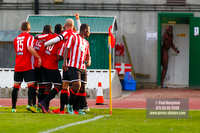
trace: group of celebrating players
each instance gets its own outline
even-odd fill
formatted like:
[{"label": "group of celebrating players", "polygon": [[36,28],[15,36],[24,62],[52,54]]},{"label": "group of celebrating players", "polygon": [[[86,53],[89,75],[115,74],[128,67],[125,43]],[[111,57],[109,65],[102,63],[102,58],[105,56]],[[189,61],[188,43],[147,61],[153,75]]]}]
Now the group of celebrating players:
[{"label": "group of celebrating players", "polygon": [[[16,106],[18,94],[21,84],[23,80],[27,83],[28,91],[28,104],[26,108],[28,110],[35,113],[39,112],[40,110],[44,113],[52,113],[65,114],[65,106],[69,114],[78,114],[82,115],[86,114],[82,109],[87,106],[86,99],[86,92],[87,76],[86,67],[89,67],[91,64],[91,60],[88,41],[84,39],[90,37],[90,27],[86,24],[80,25],[79,14],[74,14],[77,20],[78,30],[77,32],[75,28],[73,19],[70,18],[66,20],[64,26],[60,24],[55,25],[54,35],[52,32],[52,27],[49,25],[45,25],[43,29],[43,34],[33,36],[29,34],[30,28],[30,22],[23,22],[21,26],[22,33],[14,39],[14,47],[16,55],[14,74],[14,85],[12,93],[12,112],[16,112]],[[50,102],[60,91],[60,108],[51,111],[49,108]],[[63,79],[61,76],[60,72],[58,68],[58,61],[63,60],[63,66],[62,64],[63,74]],[[38,106],[36,106],[36,95],[38,98]],[[70,83],[71,85],[70,90],[69,87]]]}]

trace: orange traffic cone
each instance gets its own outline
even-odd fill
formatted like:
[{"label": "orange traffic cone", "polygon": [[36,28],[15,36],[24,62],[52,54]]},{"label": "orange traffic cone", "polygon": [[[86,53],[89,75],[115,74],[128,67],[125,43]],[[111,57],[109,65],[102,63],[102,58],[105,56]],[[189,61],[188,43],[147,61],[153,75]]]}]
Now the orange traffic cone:
[{"label": "orange traffic cone", "polygon": [[96,105],[107,105],[104,103],[103,92],[102,86],[101,82],[98,82],[97,94],[96,101]]}]

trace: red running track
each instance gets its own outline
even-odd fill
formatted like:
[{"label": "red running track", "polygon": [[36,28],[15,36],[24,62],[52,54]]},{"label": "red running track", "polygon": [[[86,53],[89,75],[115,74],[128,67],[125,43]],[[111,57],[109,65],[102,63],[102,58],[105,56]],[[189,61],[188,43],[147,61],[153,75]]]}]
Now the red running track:
[{"label": "red running track", "polygon": [[[180,88],[176,89],[172,88],[168,88],[166,89],[143,89],[130,92],[128,92],[128,95],[122,97],[117,99],[112,99],[112,108],[129,108],[133,109],[140,108],[145,109],[146,107],[146,98],[189,98],[189,109],[200,109],[200,90],[186,89]],[[107,103],[107,105],[96,105],[96,99],[87,99],[88,104],[90,108],[109,108],[110,106],[110,100],[108,99],[104,99],[104,103]],[[0,106],[11,106],[11,98],[0,98]],[[59,99],[53,99],[50,104],[50,106],[52,106],[59,107],[59,103],[60,103]],[[17,104],[17,106],[22,105],[27,105],[27,99],[18,99]],[[125,92],[127,91],[122,91]]]}]

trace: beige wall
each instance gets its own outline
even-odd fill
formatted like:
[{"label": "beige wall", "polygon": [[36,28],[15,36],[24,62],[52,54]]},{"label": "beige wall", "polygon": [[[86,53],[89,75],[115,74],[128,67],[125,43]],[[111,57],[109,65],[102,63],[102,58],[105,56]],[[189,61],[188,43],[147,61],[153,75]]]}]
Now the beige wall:
[{"label": "beige wall", "polygon": [[[39,10],[40,15],[54,15],[73,14],[78,13],[81,15],[103,15],[116,16],[117,26],[118,24],[118,29],[116,33],[116,43],[122,43],[123,41],[122,35],[125,35],[134,69],[136,73],[150,74],[150,78],[139,78],[138,81],[141,82],[146,82],[157,83],[157,41],[146,41],[146,32],[151,31],[156,31],[157,33],[158,12],[154,11],[149,12],[145,11],[109,11],[97,10],[93,11],[87,10],[67,10],[63,11],[59,10],[60,11],[52,10]],[[1,10],[0,15],[1,21],[0,30],[20,30],[20,26],[22,22],[26,20],[28,14],[34,14],[34,10],[26,11],[28,10]],[[144,4],[164,4],[167,0],[134,0],[134,3]],[[124,57],[116,57],[116,62],[130,63],[126,52]],[[129,3],[133,3],[133,0],[112,0],[108,2]],[[4,0],[4,2],[34,2],[34,0]],[[89,0],[86,2],[93,2],[98,3],[107,2],[107,0]],[[187,0],[187,3],[195,4],[196,3],[200,4],[200,0]],[[64,2],[82,2],[82,0],[64,0]],[[200,16],[200,13],[197,12],[193,14],[196,16]],[[46,1],[48,0],[43,0],[43,2]],[[54,0],[49,1],[53,2]]]}]

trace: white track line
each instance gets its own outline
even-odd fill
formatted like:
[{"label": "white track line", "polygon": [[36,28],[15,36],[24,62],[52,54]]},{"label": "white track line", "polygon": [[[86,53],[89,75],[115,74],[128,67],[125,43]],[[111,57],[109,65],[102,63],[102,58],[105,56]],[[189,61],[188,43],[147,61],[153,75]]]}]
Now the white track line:
[{"label": "white track line", "polygon": [[102,118],[106,116],[111,116],[109,115],[102,115],[98,116],[94,118],[82,121],[77,122],[62,126],[49,130],[41,132],[38,133],[48,133],[62,129],[72,126],[73,126],[85,123],[92,121],[94,121]]}]

